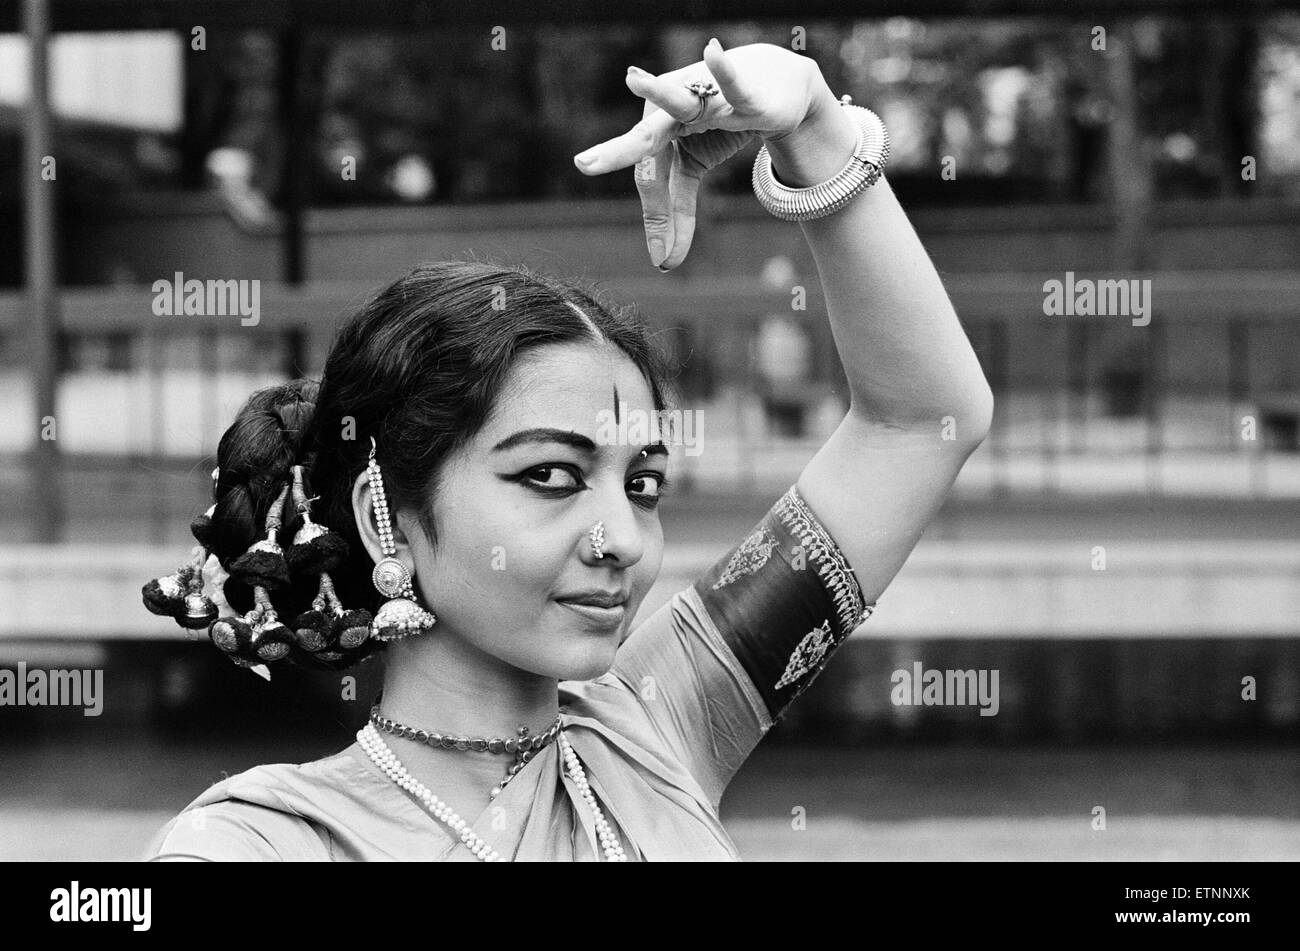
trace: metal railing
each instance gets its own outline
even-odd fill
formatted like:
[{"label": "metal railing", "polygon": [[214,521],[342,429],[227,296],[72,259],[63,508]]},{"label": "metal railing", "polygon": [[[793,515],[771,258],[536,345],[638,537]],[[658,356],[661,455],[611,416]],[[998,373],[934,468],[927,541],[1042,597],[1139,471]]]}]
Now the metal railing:
[{"label": "metal railing", "polygon": [[[1153,307],[1150,322],[1142,327],[1125,317],[1054,317],[1043,314],[1044,282],[1061,274],[951,275],[948,290],[998,399],[993,431],[962,475],[968,490],[1115,491],[1260,497],[1300,495],[1299,272],[1151,272]],[[149,287],[65,289],[60,295],[63,372],[56,435],[64,467],[92,466],[172,472],[179,481],[212,453],[232,414],[255,387],[288,376],[317,375],[336,326],[372,289],[364,285],[317,283],[298,288],[268,283],[261,287],[261,320],[245,327],[238,316],[154,316]],[[818,287],[809,285],[807,312],[791,312],[789,294],[743,279],[624,282],[612,289],[622,301],[633,302],[684,366],[678,381],[681,407],[704,412],[703,452],[678,461],[686,487],[743,493],[786,485],[813,453],[845,404],[846,390]],[[794,321],[811,342],[811,364],[802,432],[773,437],[753,344],[760,325],[775,317]],[[8,411],[0,422],[0,460],[8,459],[10,513],[32,503],[15,477],[42,427],[27,411],[23,366],[15,360],[0,369],[0,384]],[[0,335],[6,353],[21,342],[26,301],[19,293],[0,294]],[[159,510],[146,516],[161,525],[175,516],[167,499],[193,500],[180,481],[157,493]],[[1090,468],[1134,472],[1109,489]],[[111,497],[102,496],[101,507],[116,508]]]}]

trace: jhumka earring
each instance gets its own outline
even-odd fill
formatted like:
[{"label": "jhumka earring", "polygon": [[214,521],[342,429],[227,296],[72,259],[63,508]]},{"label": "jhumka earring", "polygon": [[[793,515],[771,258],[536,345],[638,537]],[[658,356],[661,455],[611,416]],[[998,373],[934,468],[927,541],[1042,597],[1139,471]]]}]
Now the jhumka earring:
[{"label": "jhumka earring", "polygon": [[604,539],[604,531],[603,520],[601,520],[591,529],[589,533],[592,551],[595,558],[602,559],[605,557],[603,549]]},{"label": "jhumka earring", "polygon": [[372,582],[378,591],[388,599],[379,609],[372,624],[372,636],[381,641],[390,641],[426,631],[436,624],[436,616],[416,603],[410,571],[396,558],[389,512],[380,469],[375,457],[377,446],[371,436],[372,447],[369,454],[367,470],[373,510],[384,556],[375,566],[372,572]]}]

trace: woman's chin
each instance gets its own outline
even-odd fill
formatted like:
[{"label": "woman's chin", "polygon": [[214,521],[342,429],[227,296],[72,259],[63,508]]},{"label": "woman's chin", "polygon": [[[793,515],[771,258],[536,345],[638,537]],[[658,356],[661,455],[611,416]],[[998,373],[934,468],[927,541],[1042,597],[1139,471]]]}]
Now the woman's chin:
[{"label": "woman's chin", "polygon": [[592,643],[585,645],[583,650],[568,658],[557,675],[557,679],[580,681],[597,679],[609,671],[613,665],[618,647],[617,638],[605,643]]}]

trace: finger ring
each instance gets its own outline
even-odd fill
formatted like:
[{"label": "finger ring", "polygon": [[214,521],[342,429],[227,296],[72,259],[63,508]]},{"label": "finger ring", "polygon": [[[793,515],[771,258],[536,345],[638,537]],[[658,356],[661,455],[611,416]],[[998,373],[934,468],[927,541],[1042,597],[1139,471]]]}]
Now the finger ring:
[{"label": "finger ring", "polygon": [[687,84],[685,88],[699,98],[699,111],[695,116],[682,123],[688,125],[700,120],[706,112],[708,100],[719,93],[718,87],[711,81],[701,81],[697,80]]}]

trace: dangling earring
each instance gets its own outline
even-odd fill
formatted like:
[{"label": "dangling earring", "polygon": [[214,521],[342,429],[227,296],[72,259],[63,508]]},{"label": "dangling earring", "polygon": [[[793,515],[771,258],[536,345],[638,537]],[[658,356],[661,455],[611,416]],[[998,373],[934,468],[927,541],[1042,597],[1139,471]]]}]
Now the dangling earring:
[{"label": "dangling earring", "polygon": [[605,556],[603,549],[604,539],[604,533],[603,520],[601,520],[589,531],[589,535],[593,554],[596,559],[603,559]]},{"label": "dangling earring", "polygon": [[429,630],[436,622],[436,616],[416,603],[410,571],[396,558],[389,513],[379,465],[375,458],[377,445],[371,436],[372,447],[369,455],[367,471],[374,515],[384,556],[375,566],[372,572],[372,582],[377,590],[388,599],[379,609],[372,624],[372,636],[381,641],[391,641]]}]

